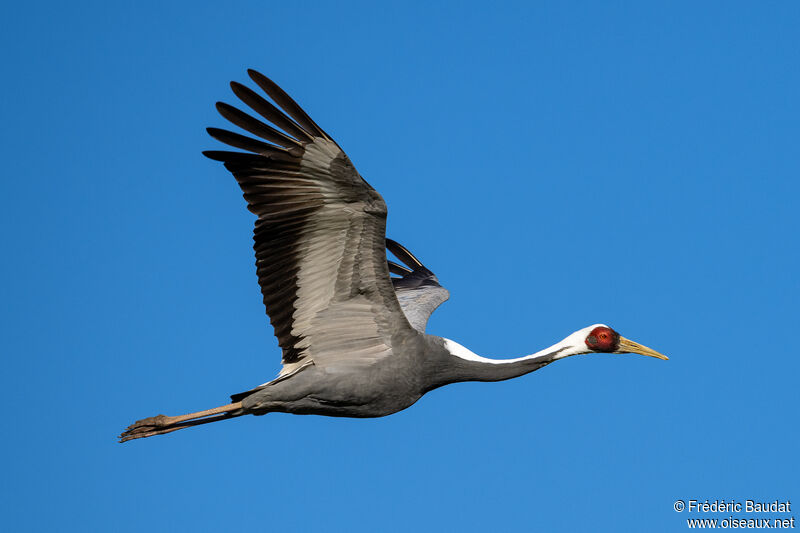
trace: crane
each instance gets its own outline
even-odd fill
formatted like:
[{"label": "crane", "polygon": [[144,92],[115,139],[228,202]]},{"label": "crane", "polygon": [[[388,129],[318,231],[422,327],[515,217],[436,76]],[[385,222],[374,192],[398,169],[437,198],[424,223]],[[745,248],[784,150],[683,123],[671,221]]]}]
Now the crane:
[{"label": "crane", "polygon": [[[251,414],[258,415],[275,412],[346,417],[382,417],[410,407],[427,392],[447,384],[468,381],[499,381],[521,376],[569,356],[593,353],[634,353],[666,360],[661,353],[625,338],[605,324],[594,324],[576,331],[559,342],[534,354],[512,359],[491,359],[477,355],[455,341],[424,333],[429,316],[450,295],[437,279],[407,248],[385,237],[387,207],[381,195],[361,177],[345,153],[279,85],[255,70],[248,70],[249,77],[273,102],[244,85],[231,81],[232,92],[265,122],[229,104],[218,102],[215,107],[224,118],[252,136],[217,128],[206,129],[213,138],[241,151],[217,150],[202,152],[209,158],[223,163],[237,180],[249,210],[257,216],[254,233],[257,276],[266,309],[282,352],[282,367],[276,378],[249,390],[232,395],[230,404],[179,416],[156,415],[133,423],[119,436],[120,442],[169,433],[185,428]],[[399,260],[402,264],[387,260],[387,249]]]}]

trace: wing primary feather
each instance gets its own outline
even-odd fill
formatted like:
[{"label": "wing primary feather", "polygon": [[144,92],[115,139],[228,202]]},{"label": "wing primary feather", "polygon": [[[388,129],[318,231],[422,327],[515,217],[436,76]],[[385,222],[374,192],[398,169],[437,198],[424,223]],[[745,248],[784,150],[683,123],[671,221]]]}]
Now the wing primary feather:
[{"label": "wing primary feather", "polygon": [[285,150],[276,146],[242,135],[222,129],[210,127],[206,130],[212,137],[228,145],[268,157],[278,159],[291,160],[296,159]]},{"label": "wing primary feather", "polygon": [[233,81],[230,85],[234,93],[238,98],[252,109],[281,129],[290,135],[301,141],[308,142],[312,140],[312,135],[307,132],[286,116],[272,104],[246,86]]},{"label": "wing primary feather", "polygon": [[213,160],[226,163],[230,162],[235,163],[239,163],[245,165],[252,165],[257,164],[263,159],[259,156],[254,154],[238,152],[215,150],[208,150],[202,152],[203,155]]},{"label": "wing primary feather", "polygon": [[216,107],[219,113],[230,122],[255,135],[270,142],[277,144],[286,148],[300,148],[301,144],[296,140],[245,113],[237,108],[223,102],[217,102]]},{"label": "wing primary feather", "polygon": [[248,73],[252,80],[258,85],[292,118],[302,127],[307,131],[317,136],[330,140],[330,138],[306,113],[290,96],[271,80],[262,74],[252,69],[248,69]]},{"label": "wing primary feather", "polygon": [[392,261],[387,261],[391,273],[403,276],[404,275],[409,274],[413,272],[412,270],[407,268]]},{"label": "wing primary feather", "polygon": [[425,268],[423,264],[410,252],[404,247],[395,241],[387,238],[386,241],[386,248],[399,259],[409,267],[418,268]]}]

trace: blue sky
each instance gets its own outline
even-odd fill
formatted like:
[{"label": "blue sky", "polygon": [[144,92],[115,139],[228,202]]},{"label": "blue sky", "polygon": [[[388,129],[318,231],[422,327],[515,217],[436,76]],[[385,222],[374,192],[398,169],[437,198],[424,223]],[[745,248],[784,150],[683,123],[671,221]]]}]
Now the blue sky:
[{"label": "blue sky", "polygon": [[[8,531],[425,531],[681,531],[687,517],[672,510],[675,499],[793,499],[800,505],[797,476],[797,336],[800,53],[797,44],[800,8],[795,2],[614,3],[560,2],[395,4],[290,2],[127,3],[46,3],[9,5],[0,24],[4,60],[0,138],[4,167],[0,192],[2,389],[5,407],[1,506]],[[278,81],[342,147],[389,204],[389,235],[410,247],[437,275],[453,296],[433,317],[428,329],[492,358],[530,354],[589,324],[601,322],[672,357],[668,363],[637,356],[576,356],[517,380],[493,384],[459,384],[434,391],[404,412],[383,419],[357,420],[281,415],[247,417],[119,446],[114,437],[133,420],[158,413],[178,414],[223,404],[229,395],[272,378],[280,356],[261,304],[250,247],[252,222],[233,178],[199,151],[219,146],[203,130],[224,123],[212,107],[216,100],[234,101],[227,82],[244,81],[249,66]]]}]

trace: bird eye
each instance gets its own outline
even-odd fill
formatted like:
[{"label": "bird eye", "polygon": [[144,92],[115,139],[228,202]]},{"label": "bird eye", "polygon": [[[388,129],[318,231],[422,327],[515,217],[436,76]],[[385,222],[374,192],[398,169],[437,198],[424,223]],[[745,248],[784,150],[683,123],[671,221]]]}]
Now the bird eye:
[{"label": "bird eye", "polygon": [[590,349],[594,351],[607,352],[612,352],[618,347],[619,335],[613,330],[604,326],[599,326],[590,332],[587,336],[585,342]]}]

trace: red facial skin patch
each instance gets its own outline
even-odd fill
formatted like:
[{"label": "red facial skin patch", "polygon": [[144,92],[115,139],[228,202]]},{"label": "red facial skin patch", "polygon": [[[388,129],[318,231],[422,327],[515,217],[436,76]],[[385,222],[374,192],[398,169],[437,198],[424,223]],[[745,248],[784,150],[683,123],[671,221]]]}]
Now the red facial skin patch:
[{"label": "red facial skin patch", "polygon": [[615,331],[608,327],[600,326],[595,328],[590,332],[585,341],[586,345],[593,351],[606,352],[614,352],[619,346],[619,341],[620,335]]}]

